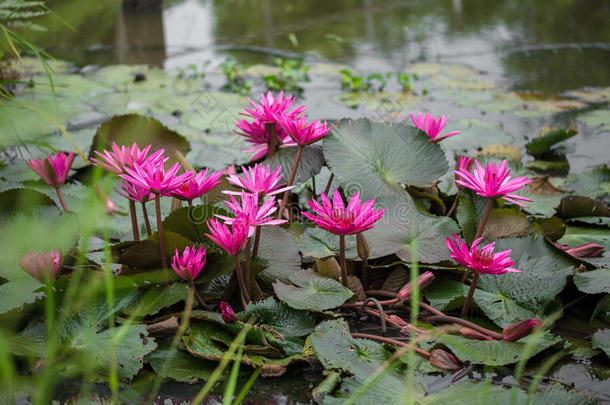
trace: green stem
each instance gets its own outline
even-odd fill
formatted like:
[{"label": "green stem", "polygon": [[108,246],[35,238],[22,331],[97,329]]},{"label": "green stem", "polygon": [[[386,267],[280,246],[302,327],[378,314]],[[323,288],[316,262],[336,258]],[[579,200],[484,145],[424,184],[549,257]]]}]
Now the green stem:
[{"label": "green stem", "polygon": [[160,253],[161,261],[163,269],[167,269],[167,262],[165,248],[165,244],[163,228],[162,220],[161,216],[160,195],[156,193],[155,198],[155,202],[156,216],[158,236]]}]

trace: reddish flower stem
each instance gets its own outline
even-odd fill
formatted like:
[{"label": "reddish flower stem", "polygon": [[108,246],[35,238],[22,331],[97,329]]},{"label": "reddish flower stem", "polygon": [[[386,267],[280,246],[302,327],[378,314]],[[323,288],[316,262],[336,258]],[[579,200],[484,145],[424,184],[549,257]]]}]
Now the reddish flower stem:
[{"label": "reddish flower stem", "polygon": [[199,303],[203,308],[207,308],[207,306],[204,301],[200,296],[198,293],[198,292],[194,283],[194,280],[191,280],[190,284],[196,298]]},{"label": "reddish flower stem", "polygon": [[146,203],[145,202],[141,202],[143,216],[144,218],[147,235],[149,237],[150,237],[152,233],[149,219],[146,207]]},{"label": "reddish flower stem", "polygon": [[160,195],[155,193],[155,202],[156,216],[158,237],[159,243],[160,255],[163,269],[167,269],[167,261],[165,249],[165,244],[163,228],[162,220],[161,216]]},{"label": "reddish flower stem", "polygon": [[[299,145],[298,147],[296,156],[287,185],[287,187],[293,186],[294,179],[296,175],[297,168],[301,158],[304,146]],[[291,192],[291,190],[287,190],[284,194],[279,208],[277,217],[278,219],[282,217],[284,208],[288,202]]]},{"label": "reddish flower stem", "polygon": [[465,317],[467,315],[473,296],[479,277],[479,274],[475,272],[473,278],[472,282],[461,312],[461,317]]},{"label": "reddish flower stem", "polygon": [[[363,304],[364,306],[364,301],[357,301],[359,302],[354,302],[342,304],[341,307],[344,308],[360,308]],[[400,301],[396,298],[394,299],[393,299],[381,301],[378,302],[382,305],[389,305],[396,304]],[[372,302],[368,302],[370,303],[367,303],[367,307],[376,305]]]},{"label": "reddish flower stem", "polygon": [[250,300],[249,296],[248,291],[244,282],[244,278],[242,272],[242,270],[238,253],[235,256],[235,272],[237,279],[240,292],[240,295],[244,308]]},{"label": "reddish flower stem", "polygon": [[393,298],[397,297],[397,293],[395,293],[390,291],[380,290],[367,290],[365,294],[370,295],[384,297]]},{"label": "reddish flower stem", "polygon": [[192,208],[193,204],[192,205],[192,200],[188,200],[188,207],[191,208]]},{"label": "reddish flower stem", "polygon": [[339,235],[340,241],[340,261],[342,284],[347,287],[348,283],[347,268],[346,269],[345,247],[345,235]]},{"label": "reddish flower stem", "polygon": [[56,192],[59,200],[65,212],[70,212],[70,211],[67,206],[64,199],[59,186],[57,187],[55,187]]},{"label": "reddish flower stem", "polygon": [[135,203],[134,201],[130,199],[129,201],[129,205],[131,220],[132,229],[133,237],[134,241],[139,241],[140,239],[139,231],[138,226],[136,208]]},{"label": "reddish flower stem", "polygon": [[[358,333],[352,333],[352,336],[356,338],[361,338],[374,340],[403,347],[408,346],[408,344],[397,340],[385,337],[370,334]],[[414,346],[414,351],[419,354],[426,357],[430,358],[430,353],[424,350]]]},{"label": "reddish flower stem", "polygon": [[470,328],[486,335],[494,339],[499,340],[503,339],[502,335],[496,332],[489,330],[469,321],[456,317],[445,315],[435,315],[426,318],[427,321],[433,321],[459,324]]},{"label": "reddish flower stem", "polygon": [[257,226],[255,232],[254,244],[253,245],[252,254],[251,256],[253,260],[257,255],[258,253],[258,251],[260,241],[261,231],[261,227],[259,226]]},{"label": "reddish flower stem", "polygon": [[325,188],[324,193],[326,195],[328,195],[331,186],[334,179],[334,173],[331,172],[331,174],[329,178],[328,182]]},{"label": "reddish flower stem", "polygon": [[461,192],[462,189],[461,186],[458,190],[455,198],[452,205],[449,210],[446,214],[447,217],[450,217],[456,209],[457,205]]}]

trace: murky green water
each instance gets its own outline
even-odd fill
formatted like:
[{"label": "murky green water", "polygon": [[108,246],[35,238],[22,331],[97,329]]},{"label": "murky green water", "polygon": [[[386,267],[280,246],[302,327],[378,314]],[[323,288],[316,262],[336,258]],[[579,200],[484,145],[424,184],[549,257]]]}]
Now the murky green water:
[{"label": "murky green water", "polygon": [[50,32],[30,35],[32,39],[45,46],[57,57],[74,61],[81,65],[92,64],[145,63],[172,68],[211,60],[218,61],[232,49],[232,53],[246,61],[270,61],[270,57],[257,48],[247,51],[248,47],[272,48],[307,55],[312,59],[329,60],[347,64],[362,70],[400,71],[415,61],[467,64],[514,88],[554,93],[586,86],[609,86],[610,79],[610,0],[563,1],[497,0],[393,0],[294,0],[201,0],[167,1],[161,6],[142,7],[138,12],[123,10],[119,0],[104,0],[75,4],[69,0],[51,0],[49,5],[74,27],[74,31],[67,29],[54,17],[49,17],[42,23],[50,27]]}]

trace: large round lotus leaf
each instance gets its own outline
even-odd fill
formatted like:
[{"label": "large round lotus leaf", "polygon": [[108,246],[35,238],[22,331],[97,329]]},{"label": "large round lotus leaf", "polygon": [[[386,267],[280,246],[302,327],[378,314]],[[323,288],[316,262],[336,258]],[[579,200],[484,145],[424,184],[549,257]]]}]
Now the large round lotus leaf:
[{"label": "large round lotus leaf", "polygon": [[531,339],[535,339],[528,353],[532,356],[538,353],[561,340],[558,336],[548,333],[541,336],[532,335],[515,342],[509,342],[494,340],[477,340],[455,335],[444,335],[440,337],[438,341],[448,346],[457,358],[464,362],[470,362],[475,364],[496,365],[504,365],[518,362],[525,351],[525,347]]},{"label": "large round lotus leaf", "polygon": [[262,226],[258,256],[265,260],[269,263],[268,267],[257,276],[259,280],[268,285],[278,280],[286,282],[289,282],[292,276],[300,271],[301,265],[301,260],[294,235],[279,227]]},{"label": "large round lotus leaf", "polygon": [[523,238],[509,238],[496,241],[495,252],[511,249],[510,257],[516,263],[513,267],[522,271],[518,273],[511,272],[501,275],[491,275],[487,274],[481,275],[478,286],[488,292],[500,294],[511,299],[520,306],[536,313],[546,304],[554,299],[556,295],[562,291],[566,283],[566,278],[573,273],[580,263],[547,242],[542,235],[538,234]]},{"label": "large round lotus leaf", "polygon": [[610,293],[610,269],[598,269],[598,270],[583,272],[574,276],[574,282],[578,289],[588,294],[606,293]]},{"label": "large round lotus leaf", "polygon": [[347,288],[338,282],[329,278],[322,277],[310,270],[296,272],[290,278],[291,284],[286,284],[280,281],[273,284],[274,290],[278,298],[293,308],[298,309],[304,309],[316,311],[323,311],[329,309],[336,308],[352,297],[353,293]]},{"label": "large round lotus leaf", "polygon": [[[367,231],[366,236],[371,252],[371,257],[376,258],[394,254],[404,261],[410,261],[414,259],[424,263],[435,263],[445,260],[449,260],[449,252],[445,244],[445,239],[453,233],[459,233],[456,222],[449,217],[439,217],[419,212],[409,195],[405,191],[402,197],[389,197],[378,200],[376,206],[388,209],[373,229]],[[411,252],[413,239],[417,239],[417,252]]]},{"label": "large round lotus leaf", "polygon": [[145,361],[150,364],[156,374],[162,378],[170,378],[182,382],[194,383],[199,379],[208,380],[217,366],[217,363],[196,358],[184,351],[176,348],[172,349],[167,345],[146,356]]},{"label": "large round lotus leaf", "polygon": [[563,187],[567,190],[573,191],[575,194],[592,197],[600,200],[607,204],[610,204],[610,168],[606,165],[602,165],[590,171],[580,174],[575,174],[569,175]]},{"label": "large round lotus leaf", "polygon": [[[322,148],[318,145],[312,145],[304,148],[294,180],[294,184],[305,182],[319,173],[324,163],[324,157],[322,152]],[[296,147],[280,148],[271,158],[267,159],[262,164],[269,165],[273,168],[278,166],[282,166],[282,181],[287,182],[293,167],[297,151]]]},{"label": "large round lotus leaf", "polygon": [[94,153],[95,150],[101,151],[110,148],[114,141],[119,145],[131,146],[134,141],[141,149],[152,144],[151,152],[161,149],[165,149],[165,155],[169,157],[171,162],[174,158],[174,153],[178,151],[185,155],[190,149],[189,143],[184,137],[173,131],[165,127],[158,121],[154,119],[135,114],[129,114],[115,117],[101,125],[93,139],[89,156],[89,158],[96,156]]},{"label": "large round lotus leaf", "polygon": [[442,141],[442,145],[449,150],[472,151],[496,144],[508,144],[513,141],[513,137],[503,130],[501,124],[497,122],[485,121],[477,119],[463,119],[454,123],[450,121],[445,131],[461,130],[460,134],[446,139]]},{"label": "large round lotus leaf", "polygon": [[427,136],[414,127],[402,124],[388,125],[364,119],[341,121],[324,141],[324,155],[333,172],[339,179],[347,192],[353,194],[359,190],[364,199],[390,195],[402,194],[402,184],[421,187],[429,186],[449,169],[443,150],[439,145],[431,143]]}]

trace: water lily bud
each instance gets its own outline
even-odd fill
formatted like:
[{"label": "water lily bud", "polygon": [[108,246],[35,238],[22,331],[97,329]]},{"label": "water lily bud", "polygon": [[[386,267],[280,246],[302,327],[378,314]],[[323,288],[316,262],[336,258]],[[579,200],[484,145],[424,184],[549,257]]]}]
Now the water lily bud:
[{"label": "water lily bud", "polygon": [[544,323],[534,318],[532,319],[528,319],[516,322],[504,328],[502,333],[504,341],[513,341],[530,334],[534,329],[542,325]]},{"label": "water lily bud", "polygon": [[25,255],[20,255],[20,266],[32,276],[42,283],[55,280],[58,272],[62,267],[62,255],[60,251],[56,250],[57,251],[33,252],[29,252]]},{"label": "water lily bud", "polygon": [[370,249],[366,239],[363,234],[364,233],[360,232],[356,234],[357,250],[358,256],[360,259],[365,260],[369,258],[370,254]]},{"label": "water lily bud", "polygon": [[228,323],[232,323],[237,322],[238,318],[229,304],[223,301],[220,302],[221,315],[224,322]]},{"label": "water lily bud", "polygon": [[110,198],[109,196],[104,193],[100,185],[96,185],[96,187],[94,187],[94,191],[98,200],[104,207],[105,212],[110,215],[114,215],[118,209],[114,202]]},{"label": "water lily bud", "polygon": [[429,360],[431,365],[444,370],[452,371],[461,368],[459,361],[452,355],[446,351],[441,349],[435,349],[431,351]]},{"label": "water lily bud", "polygon": [[[430,285],[434,280],[434,275],[431,271],[427,271],[419,276],[417,281],[419,286],[420,291]],[[406,284],[401,288],[398,294],[399,300],[404,301],[409,299],[412,291],[411,281]]]},{"label": "water lily bud", "polygon": [[400,326],[407,326],[408,324],[404,319],[396,315],[390,315],[386,317],[388,321]]},{"label": "water lily bud", "polygon": [[400,329],[400,333],[407,336],[415,336],[415,337],[427,334],[427,331],[421,328],[416,327],[410,324],[406,324],[406,325],[401,327]]},{"label": "water lily bud", "polygon": [[601,245],[594,243],[588,243],[577,247],[565,249],[566,253],[567,253],[574,257],[579,258],[586,258],[599,257],[603,255],[606,249]]},{"label": "water lily bud", "polygon": [[461,328],[460,328],[459,332],[462,336],[475,339],[484,340],[495,340],[487,335],[486,335],[471,328],[465,327],[465,326]]}]

